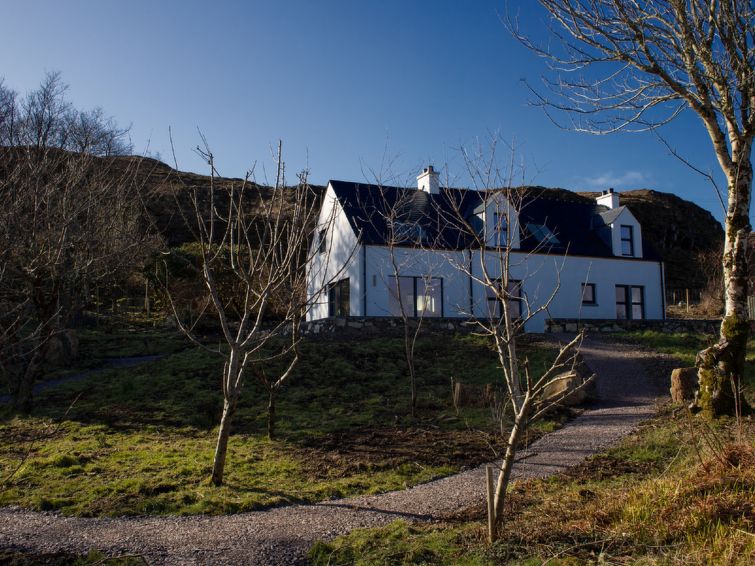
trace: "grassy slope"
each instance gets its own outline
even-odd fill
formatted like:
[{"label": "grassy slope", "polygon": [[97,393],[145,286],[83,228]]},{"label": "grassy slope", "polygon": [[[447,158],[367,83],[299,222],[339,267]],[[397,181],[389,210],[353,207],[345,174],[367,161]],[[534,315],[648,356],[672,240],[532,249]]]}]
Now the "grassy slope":
[{"label": "grassy slope", "polygon": [[[470,510],[439,525],[412,525],[399,521],[380,529],[359,530],[328,543],[317,543],[310,552],[314,564],[543,564],[621,563],[678,564],[755,564],[755,427],[751,422],[741,429],[725,419],[714,428],[670,410],[612,449],[565,475],[515,484],[511,491],[509,517],[503,540],[489,548],[485,543],[484,508]],[[704,339],[700,336],[643,334],[631,338],[667,352],[677,354],[688,363]],[[748,377],[752,396],[753,375],[751,362]],[[755,351],[751,343],[749,361]]]},{"label": "grassy slope", "polygon": [[[281,393],[278,407],[279,439],[272,443],[265,438],[264,400],[254,382],[248,382],[237,414],[229,451],[226,485],[217,489],[206,484],[222,402],[218,376],[223,362],[197,349],[182,350],[154,363],[136,368],[109,371],[47,391],[40,396],[34,414],[27,418],[7,413],[0,421],[0,479],[13,471],[31,445],[31,455],[5,489],[0,489],[0,505],[14,504],[83,515],[238,512],[288,502],[306,501],[407,487],[491,458],[487,440],[493,428],[488,409],[464,409],[458,418],[450,402],[450,377],[475,384],[495,381],[496,359],[483,341],[472,337],[421,338],[417,355],[420,384],[420,419],[408,420],[408,387],[398,339],[375,339],[362,342],[305,344],[302,361],[289,385]],[[137,344],[160,344],[175,352],[172,339],[153,335],[104,337],[96,333],[83,337],[82,350],[99,352],[102,357],[141,353]],[[529,348],[534,364],[542,363],[545,349]]]}]

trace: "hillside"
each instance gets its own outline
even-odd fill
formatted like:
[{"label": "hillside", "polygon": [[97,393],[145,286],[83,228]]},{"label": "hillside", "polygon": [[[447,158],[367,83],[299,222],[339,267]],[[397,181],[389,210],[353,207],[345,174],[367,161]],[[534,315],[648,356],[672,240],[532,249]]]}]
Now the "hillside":
[{"label": "hillside", "polygon": [[[629,206],[642,225],[644,238],[651,243],[664,259],[666,266],[667,288],[703,288],[705,281],[697,256],[700,252],[716,248],[723,239],[723,230],[711,213],[695,204],[673,194],[645,189],[621,192],[620,204]],[[183,220],[180,209],[189,212],[188,197],[191,189],[198,188],[202,194],[210,187],[210,180],[208,176],[178,171],[161,162],[145,158],[139,166],[140,182],[144,183],[148,197],[147,207],[158,229],[169,245],[178,245],[194,238]],[[533,187],[527,191],[542,191],[544,196],[577,202],[595,198],[599,193],[575,193],[567,190]],[[216,183],[221,187],[233,182],[239,183],[241,179],[217,178]],[[137,158],[117,158],[128,163]],[[323,187],[316,186],[317,192],[321,194]]]},{"label": "hillside", "polygon": [[[723,237],[722,227],[708,211],[675,195],[646,189],[621,192],[620,204],[629,206],[642,225],[644,238],[651,243],[664,259],[666,266],[667,288],[702,288],[705,282],[703,273],[697,257],[700,252],[718,248]],[[201,201],[209,206],[207,198],[211,181],[209,176],[179,171],[155,159],[130,156],[127,157],[94,158],[111,171],[114,178],[126,179],[143,187],[148,215],[155,228],[170,247],[195,240],[190,225],[185,219],[193,217],[190,199],[196,188]],[[596,197],[598,193],[577,193],[566,190],[541,187],[527,187],[528,192],[541,192],[543,197],[575,202],[585,202]],[[256,190],[248,202],[253,207],[265,197],[266,187],[252,184]],[[223,188],[233,183],[237,185],[243,180],[230,178],[215,178],[216,187]],[[312,186],[315,198],[323,193],[323,186]],[[222,210],[225,206],[222,199],[214,204]]]}]

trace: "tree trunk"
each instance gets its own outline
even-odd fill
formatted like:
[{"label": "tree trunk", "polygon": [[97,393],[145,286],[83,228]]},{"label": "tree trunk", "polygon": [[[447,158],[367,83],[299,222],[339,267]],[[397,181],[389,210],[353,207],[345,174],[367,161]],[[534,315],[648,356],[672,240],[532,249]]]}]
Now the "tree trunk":
[{"label": "tree trunk", "polygon": [[519,441],[529,412],[529,402],[525,400],[525,404],[516,417],[511,431],[509,435],[506,452],[504,456],[496,487],[493,508],[488,510],[489,513],[493,512],[492,522],[492,527],[489,534],[491,543],[495,542],[498,538],[503,524],[505,496],[511,475]]},{"label": "tree trunk", "polygon": [[22,371],[15,386],[13,393],[13,405],[15,410],[27,414],[31,413],[33,406],[33,394],[34,386],[41,371],[42,365],[45,355],[47,342],[37,347],[28,364]]},{"label": "tree trunk", "polygon": [[213,466],[211,478],[211,483],[216,486],[222,485],[226,460],[228,442],[230,433],[232,417],[235,413],[237,398],[231,398],[224,401],[224,407],[219,430],[217,443],[213,462]]},{"label": "tree trunk", "polygon": [[409,327],[409,322],[405,318],[404,323],[405,358],[409,374],[411,403],[410,409],[411,417],[416,418],[417,391],[416,382],[416,376],[413,355],[413,343]]},{"label": "tree trunk", "polygon": [[722,321],[718,343],[698,353],[696,361],[699,383],[696,405],[709,419],[725,415],[734,415],[738,407],[750,411],[740,393],[740,381],[744,373],[746,350],[749,333],[749,325],[747,308],[748,286],[747,245],[750,231],[749,214],[753,173],[748,150],[740,153],[739,160],[735,161],[735,173],[729,174],[728,193],[728,208],[725,221],[725,237],[723,263],[725,298],[725,315]]},{"label": "tree trunk", "polygon": [[276,419],[275,404],[275,389],[271,387],[269,390],[268,415],[268,421],[267,425],[268,437],[271,441],[275,439],[275,423]]}]

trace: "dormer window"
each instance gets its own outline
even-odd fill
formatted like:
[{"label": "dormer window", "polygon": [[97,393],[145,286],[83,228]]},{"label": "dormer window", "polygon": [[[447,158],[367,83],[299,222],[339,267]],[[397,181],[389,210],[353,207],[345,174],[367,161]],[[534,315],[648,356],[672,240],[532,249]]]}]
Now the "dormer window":
[{"label": "dormer window", "polygon": [[508,238],[508,227],[506,217],[505,215],[494,212],[494,241],[496,247],[507,247],[509,243]]},{"label": "dormer window", "polygon": [[635,255],[634,250],[633,226],[629,225],[620,225],[621,252],[623,256],[633,257]]}]

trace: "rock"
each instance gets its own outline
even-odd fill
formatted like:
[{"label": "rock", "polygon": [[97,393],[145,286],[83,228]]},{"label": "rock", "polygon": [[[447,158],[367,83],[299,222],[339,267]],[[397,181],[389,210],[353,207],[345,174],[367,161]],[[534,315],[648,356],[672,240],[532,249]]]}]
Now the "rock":
[{"label": "rock", "polygon": [[673,370],[671,374],[671,386],[670,391],[673,402],[680,403],[694,399],[698,384],[697,368],[692,367],[686,368],[678,368]]},{"label": "rock", "polygon": [[78,357],[79,351],[79,340],[76,331],[71,329],[67,329],[56,334],[48,341],[45,356],[46,363],[56,367],[63,367],[68,365]]},{"label": "rock", "polygon": [[588,384],[580,388],[582,385],[592,377],[594,373],[585,362],[581,354],[578,354],[574,369],[556,376],[543,390],[541,403],[546,404],[555,402],[560,399],[557,404],[561,405],[572,406],[581,404],[590,399],[595,397],[595,378]]}]

